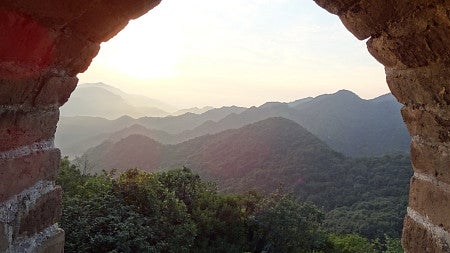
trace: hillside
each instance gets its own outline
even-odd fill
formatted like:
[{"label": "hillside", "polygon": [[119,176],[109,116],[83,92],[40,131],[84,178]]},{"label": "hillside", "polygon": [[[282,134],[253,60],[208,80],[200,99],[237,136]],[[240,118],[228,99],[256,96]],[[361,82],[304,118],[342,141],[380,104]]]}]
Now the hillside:
[{"label": "hillside", "polygon": [[165,105],[161,102],[143,96],[124,93],[124,92],[111,86],[99,83],[97,84],[85,84],[79,85],[71,95],[70,99],[65,105],[61,107],[61,115],[66,117],[81,116],[86,116],[101,117],[109,119],[115,119],[124,115],[128,115],[132,117],[153,116],[166,116],[171,114],[160,107],[168,109],[172,107]]},{"label": "hillside", "polygon": [[[258,107],[245,108],[239,107],[226,107],[213,109],[201,114],[187,113],[179,116],[163,117],[146,117],[137,119],[123,118],[112,121],[107,121],[88,117],[61,118],[56,135],[56,142],[64,154],[73,155],[79,155],[90,147],[98,144],[117,134],[113,132],[119,131],[121,136],[127,131],[131,134],[140,133],[165,144],[174,144],[207,134],[214,134],[229,129],[235,129],[272,117],[283,117],[297,122],[315,135],[335,150],[349,156],[357,157],[370,156],[378,156],[400,152],[408,154],[410,138],[400,115],[401,106],[390,93],[371,100],[360,99],[356,94],[344,90],[336,93],[298,100],[290,103],[271,102]],[[144,132],[135,132],[124,129],[136,124],[148,129]],[[69,139],[66,135],[70,135]]]},{"label": "hillside", "polygon": [[[308,166],[330,166],[337,160],[344,160],[343,156],[331,150],[321,141],[299,125],[289,120],[281,118],[271,118],[234,130],[229,130],[216,134],[203,136],[175,145],[163,145],[147,137],[140,135],[131,135],[115,142],[109,141],[89,150],[86,154],[87,159],[97,165],[97,170],[114,168],[120,171],[132,167],[138,167],[150,171],[158,167],[167,168],[185,166],[196,168],[196,172],[207,178],[226,180],[231,180],[253,175],[256,169],[260,172],[269,169],[271,174],[276,172],[276,168],[292,170],[298,173]],[[295,183],[290,175],[289,178],[282,178],[272,177],[271,189],[276,188],[280,182],[288,181],[290,185]],[[117,166],[122,163],[118,160],[126,160],[125,166]],[[225,183],[219,183],[225,188],[230,187]],[[259,189],[257,181],[253,186]],[[236,189],[236,184],[232,187]]]},{"label": "hillside", "polygon": [[[328,224],[335,229],[359,231],[369,238],[381,237],[385,231],[391,229],[399,234],[406,205],[409,179],[412,173],[408,158],[400,155],[375,158],[352,159],[334,151],[312,134],[295,122],[281,118],[270,118],[236,129],[223,131],[217,134],[203,136],[175,145],[163,145],[147,137],[140,135],[132,135],[115,142],[106,142],[88,151],[84,157],[94,165],[96,171],[113,168],[119,171],[136,167],[151,172],[186,166],[206,179],[216,181],[220,190],[227,192],[245,192],[252,189],[265,192],[271,192],[281,186],[286,190],[294,192],[303,199],[311,201],[328,212],[327,216],[332,217]],[[359,219],[356,210],[373,213],[373,218],[366,221],[350,222],[344,218]],[[384,227],[379,230],[372,230],[366,227],[357,227],[362,223],[371,226]],[[370,207],[380,206],[374,209]]]},{"label": "hillside", "polygon": [[[99,144],[107,139],[118,131],[125,132],[128,127],[135,125],[139,125],[148,128],[150,131],[157,130],[166,132],[165,136],[175,135],[180,133],[189,129],[194,129],[203,123],[209,120],[215,121],[219,120],[232,113],[239,113],[246,109],[239,107],[233,106],[229,107],[215,108],[201,114],[187,113],[179,116],[157,117],[144,117],[136,119],[129,116],[125,116],[112,120],[96,117],[79,116],[73,117],[60,117],[56,134],[55,135],[55,143],[61,149],[63,154],[71,156],[75,156],[80,155],[89,148]],[[175,137],[167,137],[167,139],[174,138],[177,143],[187,139]],[[190,138],[199,136],[200,135],[185,134]],[[165,143],[172,143],[164,139],[160,139]]]}]

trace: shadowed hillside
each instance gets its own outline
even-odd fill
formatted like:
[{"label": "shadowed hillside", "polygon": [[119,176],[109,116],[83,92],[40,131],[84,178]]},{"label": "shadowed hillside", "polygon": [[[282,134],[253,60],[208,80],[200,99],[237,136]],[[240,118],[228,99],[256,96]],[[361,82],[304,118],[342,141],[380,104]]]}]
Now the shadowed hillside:
[{"label": "shadowed hillside", "polygon": [[[227,192],[246,192],[252,189],[264,192],[271,192],[282,186],[285,190],[292,191],[303,199],[310,201],[329,212],[332,219],[329,223],[335,230],[350,231],[359,231],[369,238],[382,237],[385,230],[392,230],[399,235],[407,199],[408,183],[411,176],[411,169],[409,158],[401,155],[359,159],[349,158],[332,150],[323,142],[295,122],[282,118],[271,118],[237,129],[228,130],[212,135],[206,135],[175,145],[164,145],[142,135],[131,135],[115,142],[109,141],[89,150],[82,159],[89,161],[96,171],[115,169],[123,171],[129,168],[138,168],[148,171],[161,171],[184,166],[191,168],[203,178],[217,182],[219,190]],[[352,223],[345,219],[359,219],[356,210],[373,213],[373,219]],[[370,229],[370,226],[383,227],[382,229]],[[367,227],[353,227],[362,223]],[[381,219],[378,215],[388,215]],[[373,209],[369,206],[379,206]],[[387,219],[389,223],[382,223]],[[377,213],[382,209],[382,214]]]},{"label": "shadowed hillside", "polygon": [[[400,115],[400,105],[390,93],[371,100],[364,100],[351,92],[343,90],[336,93],[298,100],[290,103],[271,102],[258,107],[252,107],[247,109],[239,107],[226,107],[210,110],[201,114],[187,113],[179,116],[159,118],[155,117],[147,117],[136,119],[124,117],[111,121],[95,118],[84,117],[66,118],[61,119],[56,136],[56,142],[64,154],[73,155],[79,155],[89,148],[99,144],[108,139],[123,138],[132,134],[142,134],[165,144],[176,144],[197,137],[208,134],[214,134],[229,129],[235,129],[272,117],[283,117],[297,122],[315,135],[335,150],[349,156],[359,157],[366,156],[377,156],[399,152],[408,154],[410,138]],[[133,126],[137,124],[142,127]]]}]

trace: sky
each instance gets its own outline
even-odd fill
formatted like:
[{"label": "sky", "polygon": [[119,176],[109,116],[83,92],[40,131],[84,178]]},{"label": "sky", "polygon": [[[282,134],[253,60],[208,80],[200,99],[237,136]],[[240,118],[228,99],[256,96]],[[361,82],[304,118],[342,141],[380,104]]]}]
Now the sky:
[{"label": "sky", "polygon": [[179,107],[236,105],[243,106],[260,105],[268,101],[279,101],[286,102],[305,97],[335,92],[341,89],[351,90],[363,98],[369,99],[389,92],[385,79],[384,68],[368,52],[364,41],[360,41],[347,31],[338,18],[316,5],[313,0],[189,0],[163,0],[161,4],[142,17],[130,22],[128,26],[110,41],[102,43],[100,52],[86,72],[79,75],[80,83],[101,82],[117,87],[127,92],[145,95]]}]

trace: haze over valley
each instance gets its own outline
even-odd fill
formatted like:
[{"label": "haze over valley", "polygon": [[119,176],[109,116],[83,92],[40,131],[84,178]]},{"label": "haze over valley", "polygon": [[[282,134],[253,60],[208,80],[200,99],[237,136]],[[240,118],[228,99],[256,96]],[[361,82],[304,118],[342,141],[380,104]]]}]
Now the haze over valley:
[{"label": "haze over valley", "polygon": [[312,203],[324,212],[323,228],[327,233],[346,234],[355,234],[367,240],[380,240],[384,242],[390,238],[399,238],[407,203],[408,183],[412,173],[409,157],[409,136],[400,114],[401,106],[390,93],[367,100],[348,90],[341,90],[336,93],[298,99],[290,102],[267,102],[259,106],[245,107],[234,106],[190,108],[184,109],[141,95],[129,94],[106,84],[81,84],[69,102],[62,109],[55,140],[64,155],[68,155],[73,165],[94,180],[106,171],[117,176],[121,173],[134,173],[128,169],[136,168],[154,176],[177,172],[172,169],[180,168],[199,175],[202,180],[213,182],[221,194],[245,194],[250,191],[270,194],[280,190],[291,193],[295,198]]}]

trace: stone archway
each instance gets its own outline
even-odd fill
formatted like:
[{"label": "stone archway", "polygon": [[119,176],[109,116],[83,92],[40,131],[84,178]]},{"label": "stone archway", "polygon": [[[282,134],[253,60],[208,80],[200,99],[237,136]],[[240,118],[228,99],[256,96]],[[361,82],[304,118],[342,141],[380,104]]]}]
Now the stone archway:
[{"label": "stone archway", "polygon": [[[76,74],[85,71],[98,52],[100,43],[109,39],[125,27],[129,20],[139,17],[158,4],[160,0],[47,0],[37,2],[30,0],[8,0],[0,2],[0,251],[19,252],[62,252],[65,234],[55,225],[61,214],[61,190],[54,183],[60,157],[59,150],[54,147],[53,138],[59,116],[59,107],[66,102],[77,83]],[[369,39],[367,43],[369,52],[385,66],[388,84],[392,92],[404,106],[402,110],[403,117],[412,137],[411,152],[415,173],[411,181],[410,201],[403,232],[403,246],[407,252],[450,252],[450,169],[450,72],[448,68],[450,61],[450,3],[443,0],[315,0],[319,5],[340,17],[346,28],[359,39]]]}]

